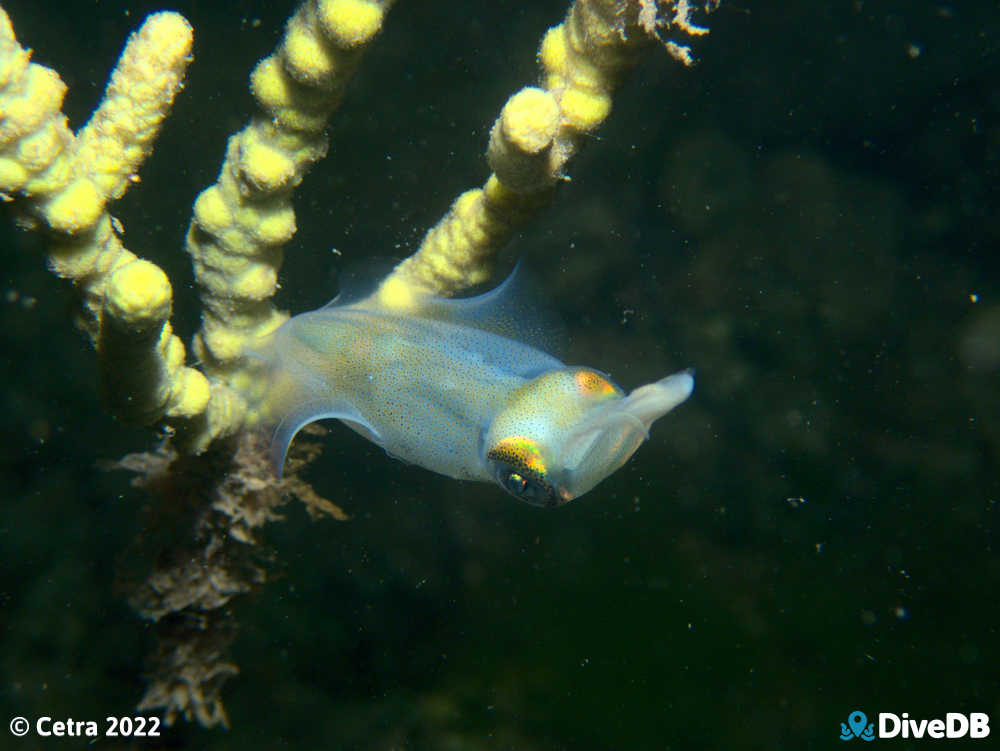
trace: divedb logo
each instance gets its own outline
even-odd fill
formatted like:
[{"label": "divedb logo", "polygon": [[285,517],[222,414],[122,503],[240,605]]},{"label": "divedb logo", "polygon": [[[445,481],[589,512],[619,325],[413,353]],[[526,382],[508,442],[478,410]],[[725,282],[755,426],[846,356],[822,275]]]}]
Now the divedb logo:
[{"label": "divedb logo", "polygon": [[956,739],[960,738],[981,739],[987,738],[990,734],[989,717],[986,713],[965,713],[947,712],[944,718],[920,719],[913,719],[905,712],[898,714],[887,712],[880,712],[877,717],[877,734],[876,723],[868,721],[866,714],[859,710],[854,710],[848,715],[847,722],[840,723],[841,729],[840,738],[843,742],[858,739],[865,741],[872,741],[876,739]]}]

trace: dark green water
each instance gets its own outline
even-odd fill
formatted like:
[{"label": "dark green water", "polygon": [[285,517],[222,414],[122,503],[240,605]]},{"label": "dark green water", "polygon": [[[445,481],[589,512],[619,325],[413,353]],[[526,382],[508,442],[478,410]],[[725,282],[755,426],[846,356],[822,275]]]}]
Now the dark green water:
[{"label": "dark green water", "polygon": [[[886,1],[728,4],[712,16],[699,67],[686,72],[655,49],[621,90],[608,123],[574,163],[555,205],[513,242],[505,259],[525,258],[569,326],[569,361],[605,369],[627,388],[691,365],[698,369],[694,397],[662,421],[630,464],[585,497],[555,512],[522,505],[491,488],[448,480],[392,461],[346,429],[334,428],[310,479],[354,516],[349,522],[311,522],[297,506],[266,532],[280,577],[233,608],[243,627],[233,653],[242,673],[224,691],[233,729],[208,731],[182,724],[169,733],[168,747],[382,749],[841,749],[840,725],[854,709],[936,719],[948,712],[986,712],[1000,725],[998,622],[1000,466],[1000,10],[992,1],[946,5]],[[95,357],[70,324],[71,296],[45,269],[35,236],[12,232],[4,220],[0,436],[0,748],[83,748],[83,740],[13,739],[6,727],[13,716],[100,719],[133,711],[151,637],[114,588],[115,561],[139,530],[142,494],[96,464],[154,444],[149,432],[122,428],[103,413],[96,392]],[[340,264],[409,254],[458,192],[484,181],[487,132],[507,95],[534,79],[534,52],[542,31],[562,18],[562,2],[432,3],[399,1],[331,127],[331,151],[296,194],[299,232],[287,252],[280,303],[299,313],[331,298]],[[182,245],[193,196],[215,178],[226,136],[251,112],[245,76],[273,46],[291,4],[178,3],[196,29],[195,56],[184,91],[139,184],[116,207],[128,248],[163,265],[175,283],[175,326],[187,340],[197,326],[196,301]],[[6,1],[16,32],[71,88],[65,107],[75,128],[85,120],[127,35],[156,4]],[[877,743],[915,749],[929,742],[899,739]]]}]

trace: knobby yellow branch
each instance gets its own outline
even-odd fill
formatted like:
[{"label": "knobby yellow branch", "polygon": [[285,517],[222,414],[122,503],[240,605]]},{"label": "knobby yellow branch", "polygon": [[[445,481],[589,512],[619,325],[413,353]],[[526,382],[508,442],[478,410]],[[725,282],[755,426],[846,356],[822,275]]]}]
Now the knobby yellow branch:
[{"label": "knobby yellow branch", "polygon": [[346,87],[366,48],[378,33],[392,0],[309,0],[289,19],[284,36],[275,52],[260,62],[251,76],[251,89],[262,111],[229,140],[218,180],[197,198],[187,241],[203,303],[202,326],[193,346],[208,374],[251,396],[262,386],[252,365],[242,356],[247,344],[277,328],[288,317],[271,304],[283,255],[283,247],[297,229],[290,197],[311,165],[327,153],[326,123],[343,99]]},{"label": "knobby yellow branch", "polygon": [[201,443],[232,432],[242,420],[241,400],[225,388],[213,387],[201,372],[185,366],[184,346],[173,333],[169,322],[172,294],[166,275],[151,262],[142,260],[122,246],[115,220],[107,213],[107,202],[120,197],[134,180],[181,85],[190,56],[192,35],[189,23],[176,13],[154,13],[129,40],[113,73],[103,101],[87,124],[74,136],[60,110],[66,87],[54,71],[30,62],[30,53],[18,44],[7,16],[0,8],[0,192],[19,199],[27,223],[44,226],[51,238],[48,261],[54,273],[75,283],[83,302],[81,323],[98,349],[104,391],[113,412],[125,421],[152,424],[167,416],[184,432],[196,431],[207,436]]},{"label": "knobby yellow branch", "polygon": [[[448,296],[486,280],[492,272],[492,261],[511,236],[551,200],[557,182],[566,178],[566,166],[588,134],[593,133],[610,113],[613,91],[639,59],[642,51],[665,30],[696,37],[707,31],[690,23],[690,0],[574,0],[563,23],[546,31],[538,52],[540,78],[538,87],[526,87],[509,98],[491,131],[487,157],[492,174],[483,186],[461,193],[442,220],[429,231],[416,253],[402,262],[383,283],[379,291],[384,303],[405,310],[415,290]],[[685,64],[691,64],[690,50],[668,39],[667,50]]]}]

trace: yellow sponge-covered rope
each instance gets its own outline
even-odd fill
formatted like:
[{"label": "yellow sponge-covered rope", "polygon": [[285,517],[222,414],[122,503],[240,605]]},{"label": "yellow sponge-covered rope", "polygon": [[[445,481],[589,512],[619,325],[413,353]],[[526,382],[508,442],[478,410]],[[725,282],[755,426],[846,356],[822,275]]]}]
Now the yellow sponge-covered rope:
[{"label": "yellow sponge-covered rope", "polygon": [[379,31],[391,0],[307,0],[288,21],[285,34],[276,51],[257,65],[251,76],[251,89],[263,113],[230,138],[218,180],[197,198],[186,246],[191,255],[203,305],[202,327],[195,339],[194,350],[208,373],[247,392],[252,393],[253,376],[242,354],[247,343],[279,326],[288,316],[273,307],[271,300],[277,286],[277,273],[283,259],[282,247],[296,230],[290,195],[309,167],[326,153],[325,122],[343,99],[345,87],[367,45]]},{"label": "yellow sponge-covered rope", "polygon": [[[483,187],[465,192],[455,201],[443,219],[428,232],[417,252],[397,266],[378,290],[383,303],[405,309],[416,290],[449,296],[490,276],[492,259],[513,233],[551,199],[555,185],[565,177],[565,167],[585,135],[597,129],[611,111],[611,93],[655,35],[657,25],[669,25],[692,35],[706,31],[688,24],[689,0],[574,0],[563,23],[546,31],[537,54],[541,70],[539,87],[524,88],[508,100],[491,132],[487,158],[493,173]],[[657,20],[666,11],[672,21]]]},{"label": "yellow sponge-covered rope", "polygon": [[66,87],[54,71],[30,62],[30,53],[19,46],[7,15],[0,8],[0,192],[19,198],[29,224],[44,224],[50,237],[49,266],[57,274],[74,282],[83,300],[82,324],[99,352],[102,389],[112,411],[126,421],[150,424],[169,416],[182,431],[197,426],[196,445],[203,446],[216,436],[233,432],[242,420],[242,400],[224,388],[212,388],[202,373],[184,366],[184,347],[169,325],[172,294],[166,275],[154,264],[140,259],[123,247],[105,204],[121,196],[134,179],[181,84],[190,56],[192,33],[187,20],[175,13],[154,13],[130,38],[112,75],[102,103],[77,135],[72,135],[60,110]]}]

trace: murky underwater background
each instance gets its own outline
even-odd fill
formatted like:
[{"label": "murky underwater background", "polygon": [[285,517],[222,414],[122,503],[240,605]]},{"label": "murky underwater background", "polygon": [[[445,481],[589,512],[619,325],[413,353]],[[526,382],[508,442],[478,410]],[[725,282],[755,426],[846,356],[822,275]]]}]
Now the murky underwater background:
[{"label": "murky underwater background", "polygon": [[[829,2],[729,2],[710,18],[711,34],[695,47],[702,64],[688,72],[654,49],[621,90],[609,122],[576,161],[554,205],[510,246],[503,263],[524,257],[569,328],[569,362],[603,368],[627,389],[687,366],[698,369],[693,399],[663,420],[630,464],[580,500],[553,512],[520,504],[489,486],[458,483],[394,461],[346,429],[333,426],[310,479],[353,516],[348,522],[311,522],[295,504],[266,532],[276,580],[233,606],[242,628],[233,655],[242,672],[224,690],[232,729],[207,731],[181,722],[164,747],[384,749],[701,749],[841,748],[840,725],[854,709],[932,718],[951,712],[988,712],[1000,733],[998,620],[1000,467],[1000,12],[995,3]],[[11,231],[3,221],[0,571],[0,748],[42,748],[37,738],[14,740],[5,727],[13,715],[90,719],[130,713],[142,692],[142,665],[153,641],[115,586],[115,563],[138,533],[143,494],[98,464],[155,445],[152,433],[116,425],[100,408],[94,355],[70,324],[72,297],[46,270],[36,236]],[[534,52],[544,29],[562,19],[563,2],[398,2],[330,128],[331,150],[296,193],[299,232],[286,254],[281,305],[300,313],[332,298],[340,267],[409,254],[458,193],[484,181],[487,132],[507,95],[535,79]],[[183,240],[194,195],[214,179],[227,137],[252,111],[244,82],[254,62],[272,49],[292,3],[175,3],[196,27],[195,57],[185,88],[140,182],[116,207],[128,248],[165,266],[175,286],[175,327],[188,339],[198,322]],[[124,39],[158,3],[4,1],[20,40],[70,85],[65,110],[77,127],[94,107]]]}]

